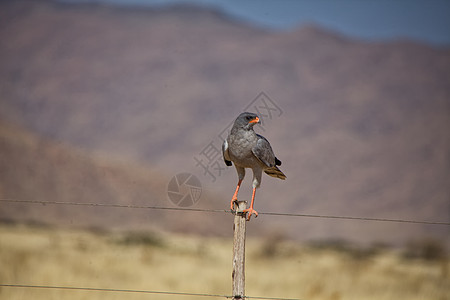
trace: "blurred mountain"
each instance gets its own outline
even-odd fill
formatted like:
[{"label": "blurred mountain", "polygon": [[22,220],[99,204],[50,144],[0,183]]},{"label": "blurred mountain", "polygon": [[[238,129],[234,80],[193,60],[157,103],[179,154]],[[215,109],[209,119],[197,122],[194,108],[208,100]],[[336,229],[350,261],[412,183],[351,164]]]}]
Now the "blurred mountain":
[{"label": "blurred mountain", "polygon": [[[12,199],[20,202],[2,202],[0,209],[0,222],[24,222],[41,225],[54,225],[104,229],[134,230],[149,229],[167,231],[175,231],[222,235],[227,232],[225,228],[212,226],[217,220],[226,221],[225,216],[218,216],[214,219],[203,215],[193,214],[186,217],[179,212],[169,212],[164,210],[66,205],[62,203],[88,203],[113,205],[152,206],[175,207],[166,200],[166,185],[169,179],[161,172],[153,171],[129,162],[100,158],[93,154],[89,155],[60,143],[41,139],[21,128],[0,121],[0,195],[1,199]],[[58,203],[46,205],[22,202],[28,200]]]},{"label": "blurred mountain", "polygon": [[[266,125],[256,130],[270,140],[288,178],[285,182],[266,177],[257,193],[256,208],[262,211],[274,211],[368,217],[450,221],[450,49],[432,47],[405,40],[387,43],[370,43],[353,40],[311,25],[289,32],[269,32],[241,23],[211,9],[183,5],[149,9],[87,4],[75,5],[43,0],[39,1],[0,1],[0,105],[0,117],[13,124],[24,127],[47,140],[77,147],[79,151],[115,157],[164,172],[163,179],[159,175],[145,176],[145,193],[164,192],[169,177],[183,170],[195,173],[211,192],[222,195],[206,202],[225,209],[237,183],[234,167],[221,171],[214,182],[194,160],[245,107],[264,116]],[[401,241],[420,235],[435,235],[448,238],[448,227],[438,226],[310,219],[291,219],[262,216],[251,225],[254,229],[267,226],[298,238],[349,238],[363,240]],[[32,178],[6,176],[13,184],[32,182],[32,189],[41,192],[41,184]],[[249,199],[251,180],[247,178],[243,186],[242,199]],[[251,102],[263,91],[266,102]],[[95,170],[91,176],[100,182],[104,180]],[[32,158],[36,149],[27,149],[26,155]],[[63,168],[69,173],[78,163]],[[85,190],[82,195],[95,195],[95,191]],[[67,182],[81,181],[68,175]],[[46,198],[53,199],[57,194],[48,194]],[[272,105],[271,111],[264,103]]]}]

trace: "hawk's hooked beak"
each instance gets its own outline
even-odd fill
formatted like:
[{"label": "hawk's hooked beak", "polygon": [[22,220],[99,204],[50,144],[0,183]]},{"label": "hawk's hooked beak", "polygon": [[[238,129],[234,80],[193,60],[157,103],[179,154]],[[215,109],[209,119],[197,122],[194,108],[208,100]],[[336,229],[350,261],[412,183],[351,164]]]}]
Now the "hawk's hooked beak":
[{"label": "hawk's hooked beak", "polygon": [[255,123],[259,123],[260,120],[259,117],[255,117],[255,119],[254,119],[249,122],[250,124]]}]

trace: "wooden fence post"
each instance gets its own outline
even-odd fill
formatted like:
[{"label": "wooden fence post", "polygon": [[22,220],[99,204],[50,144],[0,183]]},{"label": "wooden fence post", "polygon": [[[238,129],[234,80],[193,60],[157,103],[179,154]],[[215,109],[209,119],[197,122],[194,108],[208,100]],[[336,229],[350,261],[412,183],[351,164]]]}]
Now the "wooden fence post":
[{"label": "wooden fence post", "polygon": [[247,201],[238,201],[238,208],[234,220],[234,224],[233,229],[234,233],[233,250],[233,259],[232,282],[232,292],[233,300],[244,299],[245,295],[245,248],[246,226],[246,214],[242,211],[246,209]]}]

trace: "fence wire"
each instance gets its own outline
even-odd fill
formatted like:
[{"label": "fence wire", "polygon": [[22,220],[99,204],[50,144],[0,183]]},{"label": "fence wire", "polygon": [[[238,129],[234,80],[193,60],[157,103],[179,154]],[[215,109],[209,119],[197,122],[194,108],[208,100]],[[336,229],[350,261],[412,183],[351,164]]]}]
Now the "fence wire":
[{"label": "fence wire", "polygon": [[[10,199],[2,198],[0,202],[21,203],[25,203],[47,205],[64,205],[81,206],[102,207],[117,208],[140,209],[168,210],[179,211],[205,212],[210,213],[235,213],[234,211],[222,209],[211,209],[193,208],[175,207],[153,206],[134,205],[122,204],[97,203],[79,202],[48,201],[32,200]],[[274,212],[259,212],[259,215],[277,216],[286,217],[297,217],[316,218],[329,219],[352,220],[367,221],[386,222],[403,223],[450,226],[450,222],[440,221],[413,220],[407,219],[379,218],[347,216],[329,215],[307,214]]]},{"label": "fence wire", "polygon": [[[177,292],[165,291],[144,290],[122,289],[102,288],[86,287],[64,286],[58,286],[36,285],[14,284],[0,284],[0,287],[19,288],[49,289],[77,291],[89,291],[104,292],[127,293],[156,294],[164,295],[181,296],[191,296],[206,297],[225,298],[230,299],[234,296],[228,295],[201,293]],[[266,297],[252,296],[245,296],[240,299],[251,299],[274,300],[299,300],[301,299],[295,298]]]}]

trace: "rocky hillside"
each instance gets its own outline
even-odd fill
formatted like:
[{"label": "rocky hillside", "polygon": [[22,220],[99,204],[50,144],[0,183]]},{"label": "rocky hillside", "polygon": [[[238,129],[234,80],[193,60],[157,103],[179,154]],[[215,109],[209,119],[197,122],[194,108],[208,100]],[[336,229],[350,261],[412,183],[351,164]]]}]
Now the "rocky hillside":
[{"label": "rocky hillside", "polygon": [[[227,208],[236,183],[235,170],[220,163],[220,154],[205,151],[220,147],[220,134],[243,108],[259,113],[266,122],[256,130],[270,140],[288,178],[285,183],[266,176],[257,195],[256,208],[262,211],[272,211],[445,221],[450,220],[450,141],[450,49],[433,47],[404,40],[388,43],[370,43],[354,40],[311,26],[288,32],[269,32],[240,23],[219,12],[199,7],[179,6],[151,9],[97,5],[74,5],[42,0],[38,1],[0,1],[0,61],[0,117],[47,139],[88,153],[94,151],[104,157],[112,156],[163,171],[165,179],[183,170],[196,174],[208,191],[222,195],[197,204]],[[266,226],[298,238],[340,237],[357,239],[398,241],[421,235],[448,236],[448,227],[393,224],[265,217],[256,219],[251,228]],[[36,197],[47,183],[8,174],[6,179],[13,184],[34,185]],[[168,182],[157,175],[145,178],[151,192],[164,191]],[[78,169],[79,177],[101,180],[102,173],[95,171],[84,177],[85,170]],[[242,200],[250,197],[250,180],[246,179],[242,192]],[[97,190],[83,190],[81,196],[95,197]],[[39,149],[28,150],[27,157],[35,157]],[[11,195],[23,195],[20,189]],[[79,198],[69,190],[63,192]],[[43,198],[59,196],[53,193]]]}]

